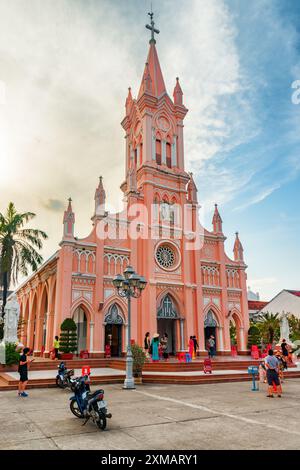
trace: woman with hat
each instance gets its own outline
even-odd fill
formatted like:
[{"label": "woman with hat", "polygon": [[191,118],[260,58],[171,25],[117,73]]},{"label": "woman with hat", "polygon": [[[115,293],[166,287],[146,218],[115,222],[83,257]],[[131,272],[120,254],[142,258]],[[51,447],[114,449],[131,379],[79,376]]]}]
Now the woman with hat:
[{"label": "woman with hat", "polygon": [[155,362],[159,361],[159,334],[157,333],[156,332],[153,336],[151,343],[151,347],[152,361]]}]

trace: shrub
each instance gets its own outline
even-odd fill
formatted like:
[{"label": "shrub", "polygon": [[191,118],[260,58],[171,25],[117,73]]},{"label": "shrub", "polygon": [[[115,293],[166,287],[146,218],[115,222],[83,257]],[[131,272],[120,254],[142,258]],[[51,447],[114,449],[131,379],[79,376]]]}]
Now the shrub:
[{"label": "shrub", "polygon": [[236,327],[230,320],[230,334],[231,344],[232,346],[236,346],[237,344]]},{"label": "shrub", "polygon": [[19,362],[20,354],[21,353],[16,351],[16,344],[14,343],[5,343],[5,364],[9,366],[20,363]]},{"label": "shrub", "polygon": [[248,331],[248,348],[251,349],[251,346],[254,345],[260,346],[261,344],[261,336],[259,328],[255,325],[251,325]]},{"label": "shrub", "polygon": [[72,353],[77,351],[77,328],[76,324],[73,319],[69,318],[67,318],[62,322],[61,327],[60,341],[60,345],[59,349],[64,353]]},{"label": "shrub", "polygon": [[134,377],[140,377],[142,374],[142,370],[146,359],[146,355],[143,349],[143,348],[136,344],[132,344],[131,347],[132,354],[133,358],[133,373]]}]

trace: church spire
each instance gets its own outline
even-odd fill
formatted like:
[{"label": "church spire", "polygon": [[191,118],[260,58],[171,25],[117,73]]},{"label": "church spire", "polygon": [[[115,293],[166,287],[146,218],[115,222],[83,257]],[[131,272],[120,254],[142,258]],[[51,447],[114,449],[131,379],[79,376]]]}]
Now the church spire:
[{"label": "church spire", "polygon": [[216,233],[223,233],[222,230],[222,219],[219,213],[217,204],[215,204],[215,209],[212,222],[213,226],[213,232]]},{"label": "church spire", "polygon": [[240,241],[238,232],[236,232],[236,238],[235,240],[233,252],[234,252],[234,260],[243,262],[244,261],[243,252],[243,247]]},{"label": "church spire", "polygon": [[197,188],[194,181],[193,177],[193,173],[190,173],[190,179],[187,187],[188,195],[188,201],[191,203],[197,204],[198,203],[197,192]]},{"label": "church spire", "polygon": [[72,239],[75,237],[74,236],[75,215],[72,208],[72,200],[70,197],[68,200],[68,205],[67,209],[64,213],[63,224],[63,240],[68,239]]},{"label": "church spire", "polygon": [[166,89],[160,65],[155,44],[157,43],[154,37],[154,33],[158,34],[160,31],[154,28],[153,14],[152,12],[147,14],[151,17],[151,25],[146,25],[146,28],[151,30],[151,38],[149,42],[150,46],[148,55],[140,88],[138,96],[138,100],[146,92],[151,94],[158,98],[165,93],[166,93]]},{"label": "church spire", "polygon": [[133,100],[131,92],[131,87],[129,87],[128,90],[128,94],[126,100],[125,106],[126,110],[126,115],[127,117],[130,113],[133,102]]},{"label": "church spire", "polygon": [[101,175],[99,178],[99,183],[97,188],[96,189],[94,198],[95,202],[95,209],[93,218],[98,217],[103,217],[105,214],[105,208],[106,194],[103,185],[103,179]]},{"label": "church spire", "polygon": [[179,83],[179,79],[180,78],[176,77],[176,84],[174,88],[173,94],[174,102],[175,105],[183,105],[183,93],[181,87]]}]

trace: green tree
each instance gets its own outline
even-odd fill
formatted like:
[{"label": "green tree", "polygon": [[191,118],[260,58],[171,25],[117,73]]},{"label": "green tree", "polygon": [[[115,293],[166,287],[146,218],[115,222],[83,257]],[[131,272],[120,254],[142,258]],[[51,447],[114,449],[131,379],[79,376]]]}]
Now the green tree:
[{"label": "green tree", "polygon": [[290,329],[290,337],[292,341],[300,340],[300,319],[295,316],[296,315],[291,314],[288,316],[288,320]]},{"label": "green tree", "polygon": [[5,214],[0,213],[0,285],[3,289],[3,304],[2,309],[4,315],[4,309],[7,299],[7,293],[11,283],[16,284],[18,281],[18,275],[28,276],[29,269],[36,271],[39,265],[42,263],[43,259],[37,250],[42,248],[42,240],[47,238],[46,233],[40,230],[29,228],[23,228],[25,224],[35,217],[35,214],[31,212],[21,213],[17,212],[14,204],[10,202]]},{"label": "green tree", "polygon": [[68,318],[63,321],[61,325],[60,344],[59,350],[63,352],[64,353],[72,353],[77,351],[77,328],[76,324],[73,319],[69,318]]},{"label": "green tree", "polygon": [[262,339],[265,343],[271,344],[279,339],[280,335],[280,324],[279,313],[274,314],[267,312],[259,316],[258,320],[257,325],[260,331]]},{"label": "green tree", "polygon": [[252,323],[248,331],[248,348],[251,349],[251,346],[254,345],[260,346],[261,344],[261,334],[257,324]]},{"label": "green tree", "polygon": [[236,328],[236,327],[232,321],[230,321],[230,333],[231,345],[233,345],[233,346],[237,345]]}]

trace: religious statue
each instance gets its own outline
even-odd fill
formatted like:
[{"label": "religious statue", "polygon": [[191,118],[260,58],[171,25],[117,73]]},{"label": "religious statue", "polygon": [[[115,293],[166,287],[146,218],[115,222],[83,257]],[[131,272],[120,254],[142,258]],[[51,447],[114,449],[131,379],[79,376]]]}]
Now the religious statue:
[{"label": "religious statue", "polygon": [[18,340],[17,334],[18,324],[20,313],[20,309],[16,294],[12,294],[12,295],[6,304],[4,310],[5,314],[4,321],[4,342],[11,343],[16,343]]},{"label": "religious statue", "polygon": [[283,313],[283,314],[280,321],[280,334],[281,340],[285,339],[288,344],[289,342],[289,338],[290,330],[288,320],[288,315],[287,313]]},{"label": "religious statue", "polygon": [[162,221],[170,221],[170,205],[166,202],[162,202],[160,207],[161,217]]}]

